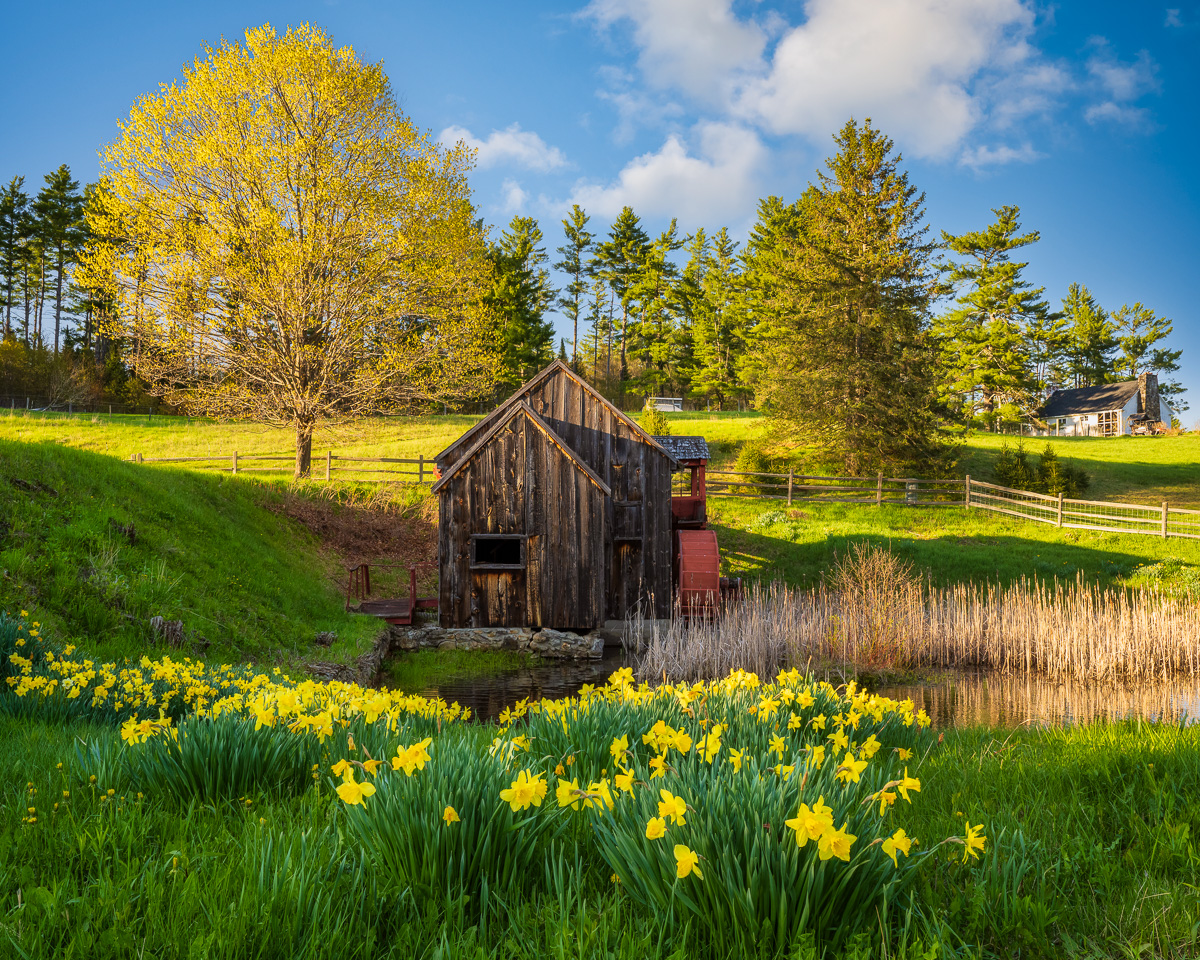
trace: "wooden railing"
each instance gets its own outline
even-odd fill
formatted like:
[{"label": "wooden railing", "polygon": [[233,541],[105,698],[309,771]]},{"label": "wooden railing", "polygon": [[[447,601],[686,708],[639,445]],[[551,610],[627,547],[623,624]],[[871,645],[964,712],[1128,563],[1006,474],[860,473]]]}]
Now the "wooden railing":
[{"label": "wooden railing", "polygon": [[819,502],[873,505],[894,504],[913,506],[963,506],[965,480],[928,480],[916,478],[889,478],[880,474],[869,478],[810,475],[738,471],[708,469],[705,474],[708,495],[780,500],[790,505],[794,502]]},{"label": "wooden railing", "polygon": [[[421,455],[417,458],[370,458],[338,455],[328,450],[323,458],[313,457],[311,478],[331,481],[336,474],[372,474],[358,479],[369,479],[397,477],[415,478],[408,482],[424,483],[434,481],[435,462]],[[295,463],[295,455],[247,455],[234,450],[231,454],[197,457],[168,457],[148,458],[139,453],[131,456],[131,460],[138,463],[187,464],[194,468],[215,470],[220,472],[243,473],[292,473],[291,465]],[[278,466],[254,465],[277,462]],[[382,467],[368,466],[375,464],[386,465]]]}]

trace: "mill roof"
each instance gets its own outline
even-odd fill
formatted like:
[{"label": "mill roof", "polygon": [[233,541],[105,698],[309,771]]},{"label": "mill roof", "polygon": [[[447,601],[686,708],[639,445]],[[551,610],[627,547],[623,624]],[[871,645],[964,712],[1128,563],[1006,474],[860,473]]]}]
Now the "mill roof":
[{"label": "mill roof", "polygon": [[1040,411],[1041,419],[1078,414],[1103,412],[1122,408],[1139,390],[1139,380],[1133,380],[1090,387],[1057,390],[1047,398]]},{"label": "mill roof", "polygon": [[710,455],[705,438],[698,436],[654,436],[654,440],[673,457],[678,461],[701,460],[708,460]]}]

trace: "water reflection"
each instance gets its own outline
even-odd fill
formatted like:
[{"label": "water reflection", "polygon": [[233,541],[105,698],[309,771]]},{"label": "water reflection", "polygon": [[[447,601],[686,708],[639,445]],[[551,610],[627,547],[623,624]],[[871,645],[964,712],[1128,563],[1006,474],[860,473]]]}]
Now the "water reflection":
[{"label": "water reflection", "polygon": [[1023,724],[1060,725],[1135,718],[1190,723],[1200,720],[1200,680],[1183,678],[1176,681],[1127,685],[1074,681],[1052,682],[1041,678],[980,673],[956,673],[941,683],[882,687],[877,692],[895,699],[911,698],[918,708],[924,707],[937,727],[983,725],[1006,728]]},{"label": "water reflection", "polygon": [[[895,699],[909,699],[929,713],[935,727],[982,725],[1012,727],[1028,723],[1051,725],[1085,723],[1101,719],[1118,720],[1130,717],[1191,723],[1200,720],[1200,678],[1131,686],[1073,681],[1055,682],[1035,677],[958,672],[937,683],[883,686],[876,692]],[[575,695],[584,684],[602,685],[615,670],[630,664],[620,649],[609,648],[603,660],[550,662],[487,676],[450,679],[415,692],[468,706],[479,720],[491,720],[521,699],[560,698]]]},{"label": "water reflection", "polygon": [[446,680],[417,691],[425,696],[439,696],[449,702],[457,702],[464,707],[470,707],[477,718],[484,720],[495,719],[502,710],[525,698],[534,701],[544,698],[557,699],[575,695],[584,684],[602,685],[611,674],[628,663],[621,648],[606,648],[604,659],[593,661],[555,661],[481,677],[467,677]]}]

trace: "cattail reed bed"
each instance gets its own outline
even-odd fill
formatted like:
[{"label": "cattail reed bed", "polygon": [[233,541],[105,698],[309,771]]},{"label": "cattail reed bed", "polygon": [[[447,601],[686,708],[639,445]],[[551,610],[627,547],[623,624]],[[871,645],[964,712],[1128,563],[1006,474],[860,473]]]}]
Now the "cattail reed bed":
[{"label": "cattail reed bed", "polygon": [[674,619],[668,628],[651,630],[650,639],[637,655],[638,673],[647,678],[698,679],[724,675],[736,667],[767,676],[779,668],[837,662],[861,668],[968,668],[1094,681],[1137,681],[1200,676],[1200,603],[1154,593],[1106,589],[1082,581],[1024,579],[1012,585],[976,584],[935,587],[886,550],[858,547],[836,564],[826,582],[812,590],[791,588],[778,583],[751,586],[742,600],[711,621]]}]

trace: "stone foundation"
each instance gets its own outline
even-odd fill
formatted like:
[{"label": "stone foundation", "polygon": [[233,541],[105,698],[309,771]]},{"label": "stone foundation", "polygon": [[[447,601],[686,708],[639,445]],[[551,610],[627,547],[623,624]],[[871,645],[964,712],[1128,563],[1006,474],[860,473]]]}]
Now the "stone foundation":
[{"label": "stone foundation", "polygon": [[604,636],[597,630],[582,635],[545,628],[536,631],[528,628],[442,628],[432,624],[419,627],[390,627],[392,649],[409,651],[423,649],[506,650],[531,653],[550,659],[601,659],[605,644]]}]

